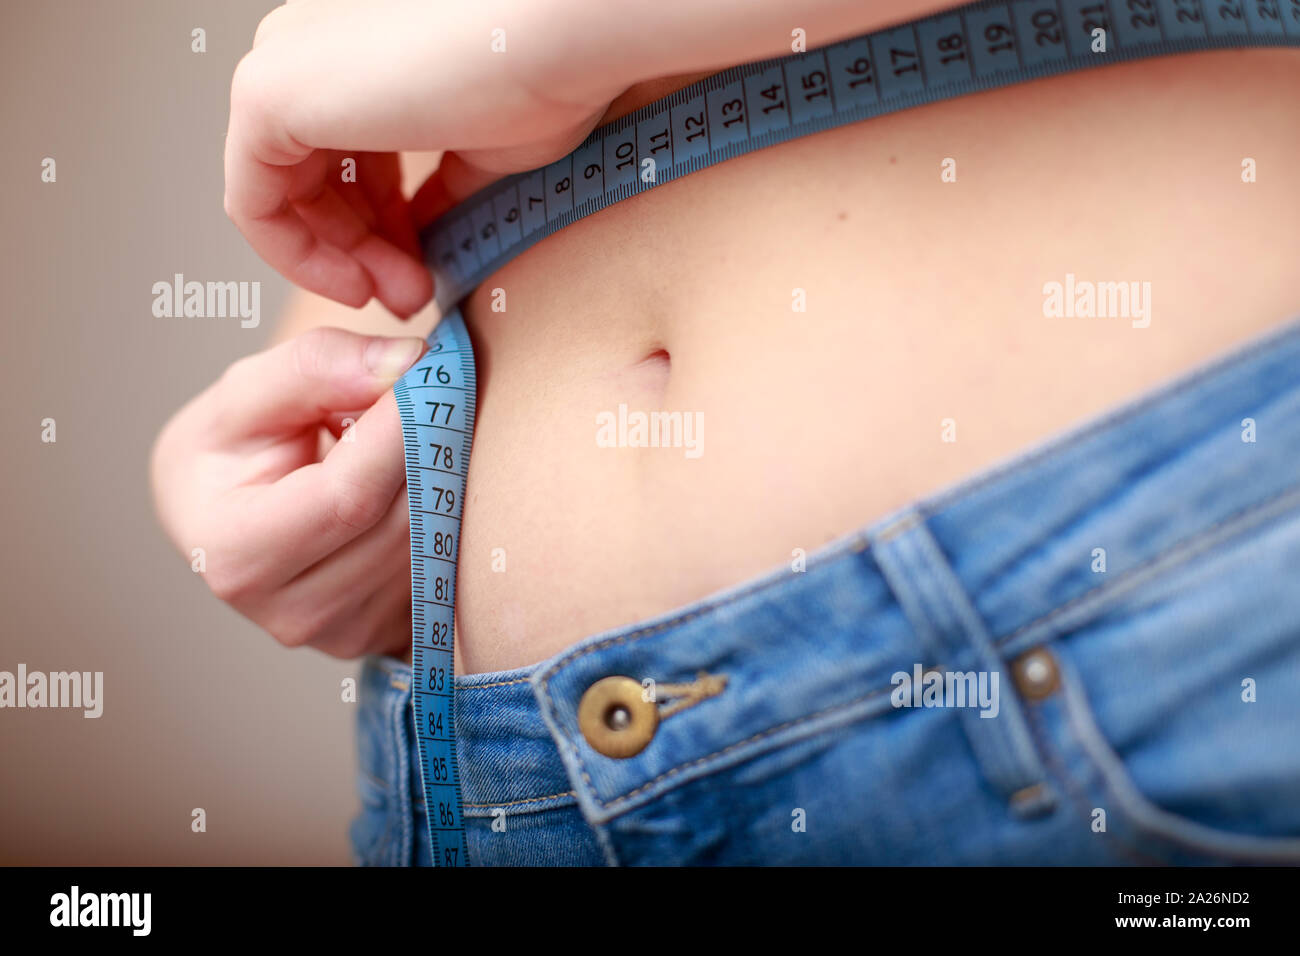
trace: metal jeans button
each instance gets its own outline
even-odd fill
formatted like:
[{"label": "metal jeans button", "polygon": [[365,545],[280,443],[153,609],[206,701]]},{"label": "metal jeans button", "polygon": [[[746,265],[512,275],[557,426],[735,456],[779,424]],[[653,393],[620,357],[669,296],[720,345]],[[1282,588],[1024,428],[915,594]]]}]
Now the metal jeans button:
[{"label": "metal jeans button", "polygon": [[1038,701],[1046,698],[1056,691],[1060,683],[1060,674],[1054,657],[1048,649],[1039,647],[1029,651],[1017,658],[1013,664],[1013,673],[1015,682],[1022,696],[1029,701]]},{"label": "metal jeans button", "polygon": [[580,700],[578,711],[579,729],[590,746],[598,752],[608,757],[620,759],[634,756],[646,747],[656,732],[659,718],[656,703],[643,700],[643,689],[641,683],[627,676],[611,676],[598,681],[589,687]]}]

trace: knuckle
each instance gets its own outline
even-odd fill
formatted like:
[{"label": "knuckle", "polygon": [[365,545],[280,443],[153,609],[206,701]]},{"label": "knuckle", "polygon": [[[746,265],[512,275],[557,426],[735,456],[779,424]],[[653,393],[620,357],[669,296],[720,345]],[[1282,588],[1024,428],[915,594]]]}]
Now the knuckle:
[{"label": "knuckle", "polygon": [[332,610],[325,607],[304,607],[300,601],[292,604],[282,603],[260,624],[278,643],[287,648],[297,648],[310,645],[325,631],[331,618]]},{"label": "knuckle", "polygon": [[335,523],[355,533],[363,532],[375,526],[385,514],[389,503],[370,490],[342,478],[335,478],[330,489],[330,514]]},{"label": "knuckle", "polygon": [[241,383],[247,383],[255,367],[254,361],[255,355],[248,355],[236,360],[226,367],[215,384],[215,391],[219,392],[241,387]]},{"label": "knuckle", "polygon": [[257,583],[252,576],[238,569],[222,567],[216,567],[204,572],[203,577],[210,590],[219,600],[236,607],[248,603],[256,591]]},{"label": "knuckle", "polygon": [[325,327],[314,328],[291,340],[295,369],[300,377],[307,380],[318,380],[326,377],[330,368],[330,359],[338,348],[341,330]]},{"label": "knuckle", "polygon": [[311,641],[313,634],[312,630],[301,623],[290,618],[280,620],[264,628],[279,644],[287,648],[297,648],[305,646]]},{"label": "knuckle", "polygon": [[285,98],[285,80],[283,68],[277,66],[266,52],[254,49],[245,54],[236,65],[231,77],[230,96],[231,127],[240,126],[255,152],[263,151],[270,145],[267,141],[268,130],[274,127],[273,119]]},{"label": "knuckle", "polygon": [[287,7],[279,6],[270,11],[259,23],[254,34],[253,45],[254,49],[268,41],[277,32],[280,21],[283,17],[283,12]]},{"label": "knuckle", "polygon": [[255,49],[245,54],[236,65],[231,78],[231,96],[232,112],[246,109],[259,103],[266,90],[261,63],[262,57],[256,55]]}]

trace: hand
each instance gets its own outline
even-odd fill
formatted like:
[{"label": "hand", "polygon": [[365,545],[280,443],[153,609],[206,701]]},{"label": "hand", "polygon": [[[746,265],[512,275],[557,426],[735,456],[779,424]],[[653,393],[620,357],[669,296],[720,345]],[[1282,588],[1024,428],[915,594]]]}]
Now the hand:
[{"label": "hand", "polygon": [[[203,548],[204,577],[213,592],[288,646],[310,645],[338,657],[401,652],[411,641],[409,529],[400,421],[391,386],[425,351],[422,339],[363,336],[337,329],[318,329],[236,362],[215,383],[180,410],[162,430],[152,454],[152,478],[157,509],[169,536],[187,558]],[[344,420],[356,419],[345,435]]]},{"label": "hand", "polygon": [[[375,295],[392,313],[408,318],[431,299],[433,285],[418,248],[416,229],[504,173],[529,169],[561,157],[582,142],[615,96],[631,83],[602,71],[569,71],[579,80],[559,78],[574,29],[557,5],[513,4],[502,10],[489,1],[445,6],[424,0],[297,0],[275,9],[259,25],[253,47],[234,72],[225,156],[227,213],[259,254],[285,277],[311,291],[358,308]],[[440,168],[408,204],[400,189],[399,150],[450,150]],[[356,182],[343,182],[342,163],[349,156],[356,161]],[[493,29],[504,29],[505,52],[493,52]]]}]

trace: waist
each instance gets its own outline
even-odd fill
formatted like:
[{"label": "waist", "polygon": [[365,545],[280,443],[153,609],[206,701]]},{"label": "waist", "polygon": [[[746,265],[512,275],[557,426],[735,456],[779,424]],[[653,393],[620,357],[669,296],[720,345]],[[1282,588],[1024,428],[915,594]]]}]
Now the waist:
[{"label": "waist", "polygon": [[[981,733],[1002,734],[1036,678],[1005,662],[1054,659],[1068,687],[1043,690],[1082,701],[1075,679],[1085,679],[1097,718],[1140,776],[1154,736],[1188,760],[1157,762],[1156,789],[1168,797],[1170,766],[1185,768],[1198,789],[1214,776],[1187,744],[1219,726],[1219,747],[1257,721],[1232,693],[1201,693],[1208,686],[1236,686],[1240,674],[1290,666],[1295,600],[1287,578],[1296,553],[1300,479],[1300,322],[1066,436],[812,552],[797,573],[784,569],[647,621],[593,637],[533,667],[456,677],[457,749],[474,862],[602,862],[602,847],[586,827],[609,824],[623,862],[673,862],[678,854],[711,853],[725,862],[915,859],[914,831],[872,830],[863,814],[840,815],[852,766],[882,798],[915,810],[893,790],[913,786],[927,794],[930,826],[964,803],[946,790],[941,813],[934,804],[933,728],[884,720],[917,703],[898,697],[898,674],[1006,670],[1001,720],[969,719]],[[371,777],[419,790],[417,765],[392,765],[410,733],[409,668],[392,661],[372,661],[363,678],[363,745],[397,733],[398,745],[363,747],[362,766]],[[718,829],[705,825],[721,792],[730,799],[761,784],[774,801],[828,799],[821,845],[752,840],[750,816],[771,816],[741,801],[728,819],[726,856]],[[656,708],[657,720],[623,729],[642,749],[615,754],[583,710],[594,688],[612,675],[631,675],[630,709]],[[832,773],[799,748],[849,725],[868,725],[846,765]],[[1071,846],[1044,841],[1032,859],[1086,860],[1104,844],[1069,814],[1055,816]],[[1243,805],[1234,808],[1232,852],[1284,850],[1294,860],[1295,840],[1271,847],[1240,838],[1240,833],[1277,834],[1291,825],[1260,821]],[[1073,760],[1077,728],[1049,714],[1040,727],[1043,745]],[[1014,769],[990,761],[983,770],[1010,795],[1021,793]],[[991,796],[979,777],[956,773],[944,779],[982,802]],[[634,816],[639,809],[656,818],[684,814],[690,827],[652,826]],[[930,714],[951,729],[961,727],[954,710],[936,704]],[[904,773],[894,763],[908,750],[927,767]],[[1257,797],[1267,781],[1291,781],[1282,775],[1250,778],[1249,792]],[[822,788],[794,786],[786,777],[797,773],[804,782],[823,772]],[[959,732],[953,763],[967,761],[971,749]],[[1014,853],[1009,830],[998,829],[998,853]],[[931,847],[962,847],[964,841],[936,839]],[[1295,718],[1283,703],[1270,721]],[[541,814],[578,806],[583,816]],[[853,806],[880,811],[874,801],[854,798]],[[646,849],[651,832],[670,845]],[[694,784],[693,796],[662,802]],[[1275,743],[1254,751],[1281,754]]]},{"label": "waist", "polygon": [[[954,100],[807,137],[703,171],[580,221],[491,276],[465,306],[480,367],[479,409],[461,553],[457,646],[465,673],[531,665],[587,635],[664,613],[770,569],[1175,375],[1296,312],[1296,297],[1281,278],[1300,257],[1300,231],[1282,210],[1300,208],[1300,187],[1280,172],[1300,145],[1288,94],[1300,80],[1300,60],[1291,51],[1227,51],[1121,65]],[[1253,184],[1241,181],[1247,157],[1261,173]]]}]

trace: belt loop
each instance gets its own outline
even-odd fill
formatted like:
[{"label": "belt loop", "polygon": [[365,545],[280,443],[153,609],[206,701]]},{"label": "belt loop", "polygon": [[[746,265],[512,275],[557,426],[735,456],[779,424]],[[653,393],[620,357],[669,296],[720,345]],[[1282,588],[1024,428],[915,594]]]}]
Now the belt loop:
[{"label": "belt loop", "polygon": [[931,661],[917,662],[923,666],[938,665],[954,671],[969,661],[991,681],[997,676],[997,715],[986,718],[976,706],[959,706],[959,717],[983,773],[1017,817],[1028,818],[1050,812],[1057,801],[1035,747],[1007,664],[1001,659],[984,624],[918,511],[909,508],[872,533],[872,555]]}]

